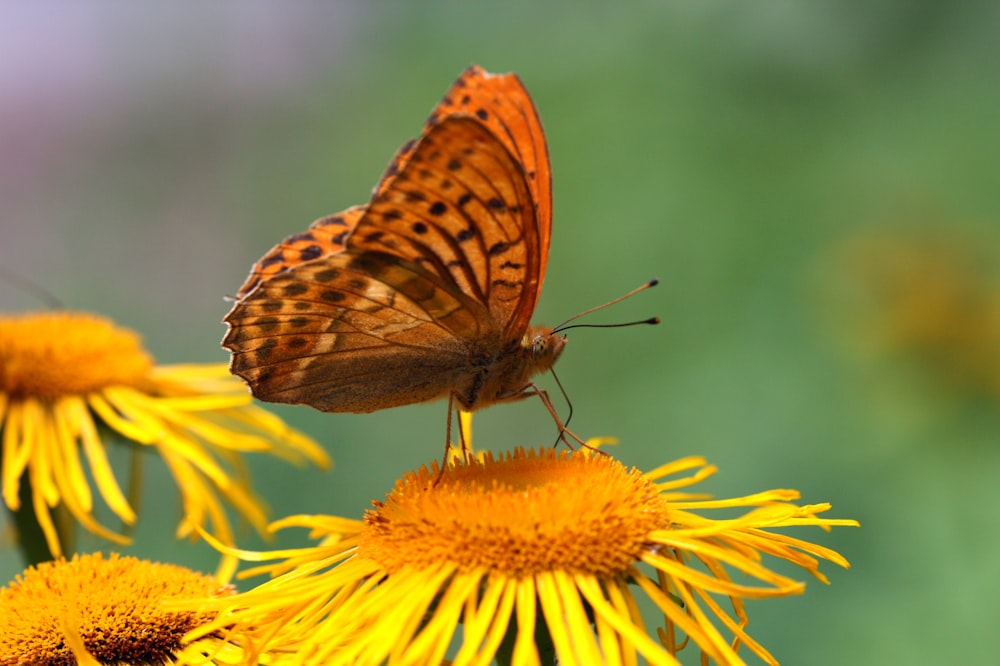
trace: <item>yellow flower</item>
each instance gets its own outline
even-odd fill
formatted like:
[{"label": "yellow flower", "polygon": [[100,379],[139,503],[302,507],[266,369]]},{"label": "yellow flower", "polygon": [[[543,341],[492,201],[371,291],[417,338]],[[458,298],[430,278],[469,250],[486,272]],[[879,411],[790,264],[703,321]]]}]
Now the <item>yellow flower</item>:
[{"label": "yellow flower", "polygon": [[181,639],[185,633],[213,619],[213,613],[165,610],[162,606],[165,601],[200,597],[219,598],[232,594],[232,590],[214,578],[179,566],[151,562],[112,554],[107,558],[98,553],[43,563],[28,569],[0,591],[0,666],[27,664],[35,666],[62,666],[68,664],[165,664],[176,658],[200,659],[205,665],[234,663],[244,657],[238,646],[224,639],[221,634],[207,636],[187,646],[182,646]]},{"label": "yellow flower", "polygon": [[[247,592],[209,605],[221,611],[215,622],[192,633],[190,639],[222,627],[283,655],[282,664],[439,664],[447,657],[455,664],[488,664],[492,659],[521,666],[557,662],[563,666],[602,664],[677,664],[676,655],[686,643],[694,643],[706,658],[722,664],[741,664],[738,649],[742,644],[770,664],[776,660],[747,634],[743,599],[801,594],[804,584],[768,569],[761,561],[764,554],[796,564],[826,583],[818,568],[820,558],[848,567],[847,561],[834,551],[772,531],[776,527],[857,525],[856,521],[819,518],[828,504],[796,506],[797,492],[781,489],[723,501],[681,490],[715,473],[701,458],[685,458],[644,474],[602,453],[516,450],[506,455],[450,464],[439,478],[436,464],[408,474],[359,521],[326,516],[298,516],[279,521],[272,527],[303,526],[323,541],[316,547],[268,553],[237,552],[245,560],[277,560],[243,575],[270,573],[274,578]],[[646,597],[662,614],[664,625],[652,632],[638,609],[638,597]],[[715,520],[701,514],[711,509],[745,509],[744,514]],[[758,582],[734,582],[731,572]],[[728,598],[732,611],[725,610],[717,597]]]},{"label": "yellow flower", "polygon": [[260,530],[266,526],[265,510],[248,485],[240,454],[244,452],[267,452],[298,463],[306,459],[325,467],[329,459],[315,442],[286,426],[282,421],[255,405],[242,383],[223,364],[156,366],[136,334],[96,315],[72,312],[53,312],[0,317],[0,428],[2,435],[2,494],[6,506],[17,513],[27,501],[52,556],[60,556],[64,549],[50,509],[61,505],[88,530],[116,543],[127,543],[129,539],[99,523],[94,516],[92,491],[85,470],[105,503],[127,525],[137,518],[117,481],[108,458],[105,439],[117,439],[154,448],[169,467],[179,487],[184,511],[177,536],[195,536],[198,529],[206,529],[224,543],[234,543],[223,499]]},{"label": "yellow flower", "polygon": [[[900,358],[915,362],[934,375],[937,385],[1000,397],[1000,278],[989,258],[968,239],[944,233],[944,229],[859,235],[837,249],[831,268],[840,276],[836,282],[840,296],[847,296],[855,312],[853,327],[847,331],[850,343],[869,355]],[[847,318],[838,314],[840,327]]]}]

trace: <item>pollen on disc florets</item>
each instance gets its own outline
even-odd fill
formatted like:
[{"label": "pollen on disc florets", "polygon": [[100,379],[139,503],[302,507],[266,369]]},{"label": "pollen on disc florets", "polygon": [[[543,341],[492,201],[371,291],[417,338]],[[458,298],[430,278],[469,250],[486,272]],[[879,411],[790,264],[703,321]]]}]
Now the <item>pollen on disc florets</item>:
[{"label": "pollen on disc florets", "polygon": [[0,317],[0,391],[12,397],[26,397],[54,399],[64,395],[78,395],[100,390],[109,386],[122,385],[140,388],[146,383],[154,361],[143,348],[138,334],[116,326],[105,318],[85,313],[63,311]]},{"label": "pollen on disc florets", "polygon": [[176,565],[145,561],[133,557],[93,553],[39,564],[30,568],[0,590],[0,664],[33,664],[51,666],[77,663],[66,638],[66,625],[76,632],[86,648],[101,664],[173,664],[173,656],[181,649],[183,634],[212,619],[214,614],[190,610],[178,611],[166,609],[162,602],[227,596],[233,592],[212,577]]},{"label": "pollen on disc florets", "polygon": [[402,478],[384,502],[378,502],[365,516],[365,531],[359,544],[359,555],[374,560],[390,573],[401,568],[451,561],[463,568],[497,569],[516,577],[554,570],[601,575],[623,573],[648,547],[648,533],[669,526],[667,504],[649,480],[610,457],[585,451],[555,453],[551,448],[538,451],[519,449],[497,460],[487,453],[485,460],[448,468],[436,484],[437,471],[423,468]]}]

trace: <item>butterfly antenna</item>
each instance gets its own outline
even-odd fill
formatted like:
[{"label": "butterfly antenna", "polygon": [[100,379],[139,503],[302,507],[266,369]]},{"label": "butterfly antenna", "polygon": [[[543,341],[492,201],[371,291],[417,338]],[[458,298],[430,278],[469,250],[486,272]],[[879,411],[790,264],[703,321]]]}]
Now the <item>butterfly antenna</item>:
[{"label": "butterfly antenna", "polygon": [[658,324],[660,321],[659,317],[653,317],[648,319],[631,322],[615,324],[594,324],[567,326],[569,323],[595,312],[620,302],[640,292],[655,286],[660,282],[657,278],[653,278],[646,283],[632,290],[625,294],[603,304],[590,308],[571,317],[564,321],[553,329],[553,333],[555,333],[577,327],[590,327],[607,328],[628,326],[642,324]]},{"label": "butterfly antenna", "polygon": [[64,309],[63,304],[53,295],[39,285],[24,277],[4,267],[0,266],[0,279],[6,282],[10,285],[20,290],[37,298],[53,310],[59,310]]}]

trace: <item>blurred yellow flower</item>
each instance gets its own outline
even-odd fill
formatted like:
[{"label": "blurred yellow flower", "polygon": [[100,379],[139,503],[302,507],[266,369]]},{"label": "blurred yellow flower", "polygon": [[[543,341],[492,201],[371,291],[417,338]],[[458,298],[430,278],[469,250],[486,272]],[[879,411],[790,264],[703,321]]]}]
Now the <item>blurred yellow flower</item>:
[{"label": "blurred yellow flower", "polygon": [[[823,582],[819,558],[847,567],[847,561],[834,551],[772,531],[776,527],[857,525],[856,521],[819,518],[828,504],[796,506],[797,492],[781,489],[723,501],[681,490],[715,473],[701,458],[685,458],[643,474],[602,453],[518,450],[506,455],[451,463],[440,476],[436,464],[405,475],[383,502],[375,502],[362,521],[326,516],[296,516],[275,523],[273,527],[306,526],[321,543],[315,547],[266,553],[234,552],[245,560],[274,562],[243,574],[269,573],[274,577],[251,591],[206,605],[221,612],[215,621],[189,634],[194,639],[223,628],[281,656],[277,664],[411,664],[487,664],[492,660],[522,666],[556,662],[564,666],[603,664],[677,664],[676,655],[686,644],[694,643],[706,658],[721,664],[742,664],[737,650],[743,644],[769,664],[777,662],[747,634],[743,599],[800,594],[805,585],[764,567],[764,554],[798,565]],[[640,596],[650,600],[662,614],[664,626],[650,632],[636,602]],[[742,515],[715,520],[701,514],[711,509],[747,509]],[[754,585],[733,581],[730,571],[760,582]],[[727,597],[733,610],[727,613],[715,596]]]},{"label": "blurred yellow flower", "polygon": [[177,536],[196,536],[197,529],[206,529],[224,543],[233,544],[232,530],[222,499],[260,530],[267,522],[261,503],[251,491],[240,454],[247,452],[271,453],[297,463],[307,460],[326,468],[330,460],[317,444],[256,405],[240,380],[231,377],[224,364],[157,366],[142,346],[138,334],[89,313],[61,312],[0,316],[0,427],[2,434],[2,493],[6,507],[17,513],[27,500],[53,557],[61,555],[64,548],[50,509],[62,505],[86,529],[116,543],[127,543],[129,539],[99,523],[95,518],[91,485],[85,471],[108,507],[126,524],[135,523],[136,515],[117,482],[108,457],[105,440],[121,440],[154,448],[170,468],[180,490],[183,512]]},{"label": "blurred yellow flower", "polygon": [[0,591],[0,665],[63,666],[69,664],[167,664],[178,658],[198,659],[207,666],[237,663],[245,657],[239,646],[221,638],[222,634],[210,635],[183,647],[180,640],[185,633],[211,620],[214,614],[189,611],[163,610],[164,601],[202,597],[217,598],[233,594],[232,589],[212,577],[178,566],[151,562],[112,554],[108,558],[98,553],[43,563],[28,569]]},{"label": "blurred yellow flower", "polygon": [[1000,397],[1000,275],[985,256],[966,239],[941,229],[860,235],[839,248],[833,268],[842,277],[838,280],[857,315],[849,332],[852,343],[867,354],[903,359],[915,362],[934,375],[940,384],[955,389],[981,391]]}]

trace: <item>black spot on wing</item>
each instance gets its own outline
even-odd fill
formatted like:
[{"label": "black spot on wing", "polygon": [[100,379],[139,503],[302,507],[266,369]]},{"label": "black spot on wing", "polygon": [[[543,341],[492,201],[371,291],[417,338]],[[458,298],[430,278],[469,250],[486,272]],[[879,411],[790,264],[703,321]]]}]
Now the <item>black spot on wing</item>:
[{"label": "black spot on wing", "polygon": [[323,248],[318,245],[311,245],[300,250],[300,259],[303,261],[308,261],[322,256],[323,252]]},{"label": "black spot on wing", "polygon": [[340,270],[331,268],[317,271],[313,275],[313,279],[319,282],[330,282],[338,278],[340,274]]},{"label": "black spot on wing", "polygon": [[505,252],[510,248],[510,243],[503,241],[499,241],[491,246],[488,250],[488,254],[492,256],[496,256],[501,254]]}]

